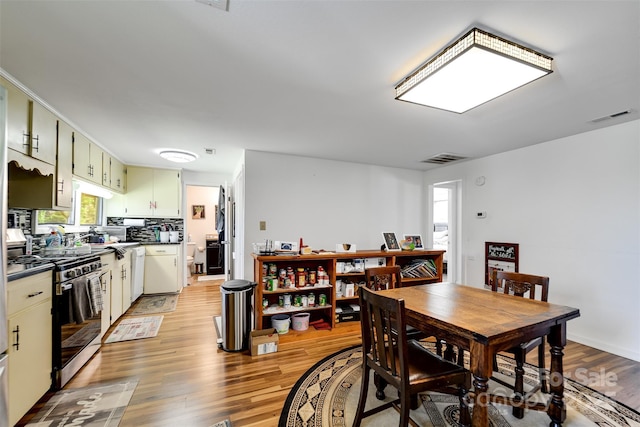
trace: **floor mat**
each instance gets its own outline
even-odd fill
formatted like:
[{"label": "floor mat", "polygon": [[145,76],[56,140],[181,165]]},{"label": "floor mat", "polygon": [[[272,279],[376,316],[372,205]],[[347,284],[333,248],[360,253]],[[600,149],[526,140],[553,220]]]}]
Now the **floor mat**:
[{"label": "floor mat", "polygon": [[123,415],[137,385],[137,381],[129,381],[124,383],[101,384],[77,389],[65,389],[57,392],[33,418],[27,427],[37,427],[71,425],[80,425],[88,427],[117,427]]},{"label": "floor mat", "polygon": [[132,311],[127,313],[129,315],[142,315],[160,313],[175,311],[179,294],[160,294],[158,295],[142,296],[138,301]]},{"label": "floor mat", "polygon": [[155,316],[128,318],[123,319],[110,334],[104,343],[109,343],[132,340],[154,337],[157,335],[164,316],[160,315],[161,316]]}]

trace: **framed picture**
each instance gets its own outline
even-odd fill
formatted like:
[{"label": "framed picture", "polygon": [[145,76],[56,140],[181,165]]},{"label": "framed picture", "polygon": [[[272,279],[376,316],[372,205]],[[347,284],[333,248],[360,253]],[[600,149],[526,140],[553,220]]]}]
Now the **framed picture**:
[{"label": "framed picture", "polygon": [[414,243],[414,249],[424,249],[423,242],[420,234],[404,234],[403,236],[404,240],[410,243]]},{"label": "framed picture", "polygon": [[519,256],[519,245],[514,243],[485,242],[485,285],[491,289],[491,279],[494,270],[513,272],[518,272]]},{"label": "framed picture", "polygon": [[205,206],[203,205],[192,205],[192,219],[205,219]]},{"label": "framed picture", "polygon": [[398,241],[394,232],[383,232],[382,234],[384,239],[385,245],[386,250],[391,251],[401,251],[400,246]]}]

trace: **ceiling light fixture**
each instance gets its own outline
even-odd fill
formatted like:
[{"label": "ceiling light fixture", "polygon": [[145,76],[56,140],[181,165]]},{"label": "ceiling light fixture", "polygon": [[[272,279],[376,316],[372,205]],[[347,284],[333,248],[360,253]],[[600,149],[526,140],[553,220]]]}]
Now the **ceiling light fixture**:
[{"label": "ceiling light fixture", "polygon": [[528,48],[476,28],[474,28],[416,70],[396,86],[396,99],[459,113],[465,112],[552,72],[551,66],[552,58]]},{"label": "ceiling light fixture", "polygon": [[197,155],[189,152],[178,150],[166,150],[160,152],[159,155],[165,159],[173,162],[180,163],[185,163],[193,161],[197,159]]}]

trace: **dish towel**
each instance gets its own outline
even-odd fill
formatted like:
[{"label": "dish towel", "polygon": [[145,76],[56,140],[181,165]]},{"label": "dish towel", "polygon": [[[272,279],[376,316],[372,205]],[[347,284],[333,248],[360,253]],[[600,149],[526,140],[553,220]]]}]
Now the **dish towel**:
[{"label": "dish towel", "polygon": [[74,321],[78,324],[82,324],[85,320],[90,318],[94,315],[90,298],[88,286],[88,279],[85,277],[80,277],[72,281],[70,312],[70,319]]},{"label": "dish towel", "polygon": [[113,246],[108,246],[107,248],[113,249],[115,252],[115,254],[117,259],[123,259],[126,254],[126,250],[122,248]]},{"label": "dish towel", "polygon": [[103,305],[102,292],[100,280],[98,275],[91,275],[88,279],[88,285],[91,303],[92,309],[94,314],[100,313],[103,309]]}]

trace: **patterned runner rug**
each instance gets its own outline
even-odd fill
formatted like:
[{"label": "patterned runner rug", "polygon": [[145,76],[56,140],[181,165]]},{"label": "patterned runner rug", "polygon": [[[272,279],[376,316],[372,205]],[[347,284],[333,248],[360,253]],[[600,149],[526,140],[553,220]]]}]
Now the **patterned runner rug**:
[{"label": "patterned runner rug", "polygon": [[105,343],[109,343],[132,340],[154,337],[157,335],[164,316],[160,315],[161,316],[155,316],[128,318],[122,319],[106,340]]},{"label": "patterned runner rug", "polygon": [[142,315],[176,311],[176,309],[178,298],[178,294],[157,294],[159,295],[141,296],[134,308],[131,312],[127,313],[129,315]]},{"label": "patterned runner rug", "polygon": [[76,389],[65,389],[57,392],[31,420],[27,427],[64,426],[117,427],[123,415],[137,385],[137,380],[123,383],[102,384]]},{"label": "patterned runner rug", "polygon": [[[343,427],[352,425],[360,391],[362,351],[360,346],[343,350],[319,362],[300,378],[287,397],[279,422],[279,427]],[[640,426],[640,413],[570,379],[565,379],[564,397],[567,410],[566,426],[602,426],[619,427]],[[435,393],[424,393],[420,395],[421,407],[411,412],[411,416],[420,426],[445,427],[456,425],[459,415],[458,397]],[[490,422],[493,427],[526,426],[536,427],[548,425],[550,420],[545,412],[527,410],[523,419],[514,418],[510,407],[495,404],[489,407]],[[392,408],[364,419],[361,426],[385,426],[398,425],[399,413]],[[513,374],[514,360],[507,357],[498,356],[499,374],[506,378]],[[375,398],[375,387],[371,378],[366,410],[375,407],[382,403]],[[529,387],[537,378],[537,373],[533,365],[527,365],[525,379]],[[497,394],[511,394],[511,390],[491,381],[490,392]],[[389,385],[386,390],[387,401],[398,395]],[[541,394],[533,396],[543,402],[548,401],[548,395]]]}]

